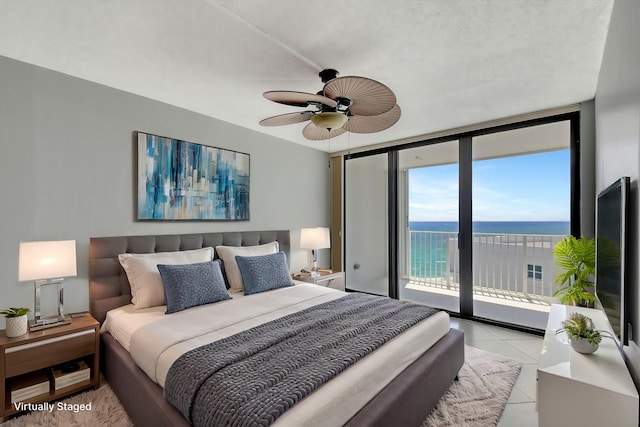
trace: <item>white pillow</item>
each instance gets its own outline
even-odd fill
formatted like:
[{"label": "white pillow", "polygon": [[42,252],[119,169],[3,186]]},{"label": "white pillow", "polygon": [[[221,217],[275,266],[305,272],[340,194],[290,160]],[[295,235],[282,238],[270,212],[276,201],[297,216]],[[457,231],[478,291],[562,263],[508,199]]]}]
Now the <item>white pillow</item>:
[{"label": "white pillow", "polygon": [[257,256],[277,253],[279,250],[279,243],[276,241],[262,245],[238,247],[234,246],[216,246],[216,250],[218,257],[222,259],[225,271],[230,288],[229,291],[233,293],[243,292],[244,288],[241,274],[235,258],[237,255],[242,256]]},{"label": "white pillow", "polygon": [[212,247],[207,247],[201,249],[171,252],[165,252],[142,254],[137,254],[125,253],[117,256],[126,273],[131,287],[132,301],[136,309],[165,305],[165,296],[161,277],[157,265],[160,264],[167,264],[171,265],[199,263],[203,262],[212,261],[214,252]]}]

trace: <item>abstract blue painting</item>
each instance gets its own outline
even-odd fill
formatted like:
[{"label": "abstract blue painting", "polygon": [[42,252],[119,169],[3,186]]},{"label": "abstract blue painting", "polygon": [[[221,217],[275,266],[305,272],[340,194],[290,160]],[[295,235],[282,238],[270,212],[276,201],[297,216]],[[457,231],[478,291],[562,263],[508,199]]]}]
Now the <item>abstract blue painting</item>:
[{"label": "abstract blue painting", "polygon": [[138,220],[249,220],[249,154],[232,151],[154,135],[138,132],[138,203],[137,216]]}]

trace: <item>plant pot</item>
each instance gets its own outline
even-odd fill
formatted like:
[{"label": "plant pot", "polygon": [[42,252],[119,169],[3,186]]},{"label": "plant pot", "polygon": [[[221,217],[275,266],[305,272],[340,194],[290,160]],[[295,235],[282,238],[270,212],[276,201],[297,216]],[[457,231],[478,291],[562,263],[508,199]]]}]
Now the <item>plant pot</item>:
[{"label": "plant pot", "polygon": [[27,314],[16,317],[5,317],[6,329],[6,333],[7,337],[16,337],[21,336],[27,333],[28,329],[28,323]]},{"label": "plant pot", "polygon": [[591,344],[587,339],[583,338],[571,338],[570,343],[571,347],[577,352],[584,354],[589,354],[594,353],[598,349],[599,345],[597,344]]}]

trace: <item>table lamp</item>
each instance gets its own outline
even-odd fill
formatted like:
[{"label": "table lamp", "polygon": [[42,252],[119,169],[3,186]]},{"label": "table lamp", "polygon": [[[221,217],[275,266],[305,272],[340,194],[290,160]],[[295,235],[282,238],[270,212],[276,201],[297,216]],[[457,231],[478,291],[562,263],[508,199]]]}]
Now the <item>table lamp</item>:
[{"label": "table lamp", "polygon": [[[57,326],[70,323],[70,319],[64,317],[63,304],[64,300],[63,285],[63,277],[77,276],[76,259],[76,243],[74,239],[65,241],[53,241],[21,242],[19,249],[19,281],[34,281],[34,319],[29,327],[31,331]],[[50,316],[42,318],[40,314],[41,308],[41,287],[57,286],[57,315]]]},{"label": "table lamp", "polygon": [[317,249],[330,248],[330,232],[328,228],[320,227],[315,228],[305,228],[301,229],[300,247],[303,249],[310,249],[312,257],[313,265],[311,272],[312,277],[319,276],[317,265]]}]

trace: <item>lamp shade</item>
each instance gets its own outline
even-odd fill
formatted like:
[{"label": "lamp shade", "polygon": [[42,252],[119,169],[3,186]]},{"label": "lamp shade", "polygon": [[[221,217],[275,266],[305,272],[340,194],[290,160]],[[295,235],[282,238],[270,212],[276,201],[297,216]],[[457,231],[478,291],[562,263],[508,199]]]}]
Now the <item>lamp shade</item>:
[{"label": "lamp shade", "polygon": [[346,115],[342,113],[334,112],[322,112],[315,115],[311,117],[311,121],[319,128],[328,130],[341,128],[347,121],[348,119]]},{"label": "lamp shade", "polygon": [[52,241],[24,242],[20,243],[19,252],[19,268],[18,281],[26,281],[57,278],[68,277],[77,275],[76,259],[76,240],[68,240],[66,241]]},{"label": "lamp shade", "polygon": [[301,233],[300,246],[303,249],[317,249],[330,248],[330,233],[328,228],[320,227],[315,228],[305,228],[301,229]]}]

